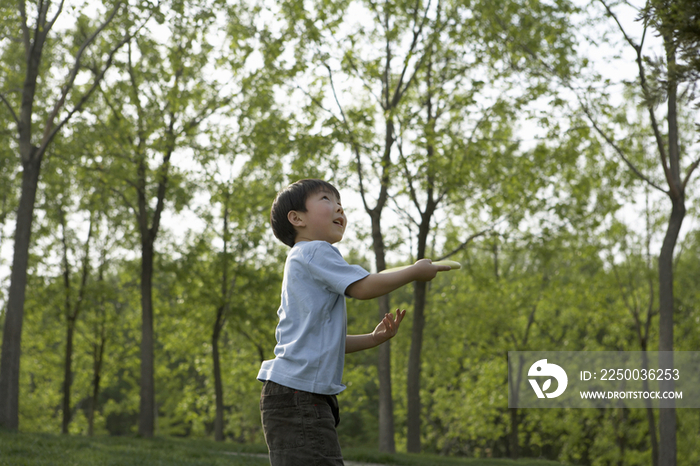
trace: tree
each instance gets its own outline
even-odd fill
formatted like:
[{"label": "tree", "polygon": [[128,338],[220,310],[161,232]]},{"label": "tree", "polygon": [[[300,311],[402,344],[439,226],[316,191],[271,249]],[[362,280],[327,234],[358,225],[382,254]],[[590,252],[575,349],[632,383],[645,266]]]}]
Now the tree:
[{"label": "tree", "polygon": [[[87,300],[88,280],[91,274],[90,255],[95,227],[99,211],[93,200],[95,195],[90,192],[90,183],[78,179],[78,167],[73,165],[70,154],[72,150],[70,138],[57,137],[50,152],[51,158],[45,165],[42,183],[45,196],[43,208],[46,224],[44,229],[52,232],[56,242],[60,243],[61,273],[63,288],[63,301],[62,308],[66,332],[63,367],[64,371],[62,390],[63,394],[62,411],[62,434],[68,434],[73,411],[71,400],[71,391],[74,375],[73,371],[74,337],[78,320]],[[77,231],[75,215],[82,208],[86,207],[89,215],[87,236],[83,244]],[[82,250],[82,258],[79,258],[79,250]],[[80,270],[74,273],[74,265]]]},{"label": "tree", "polygon": [[[224,441],[224,396],[219,348],[223,330],[228,320],[234,319],[237,330],[254,344],[262,355],[263,351],[254,338],[245,331],[239,321],[251,318],[251,313],[242,306],[241,289],[244,280],[250,286],[252,280],[238,277],[246,273],[244,269],[251,261],[251,255],[260,245],[266,224],[266,217],[258,214],[268,206],[265,200],[274,196],[269,186],[258,181],[246,181],[244,174],[237,178],[233,176],[223,177],[218,173],[209,181],[212,191],[212,201],[220,205],[222,211],[220,218],[223,224],[217,239],[221,240],[223,244],[215,268],[210,264],[206,264],[218,277],[220,293],[207,293],[211,305],[216,309],[211,338],[216,412],[214,426],[215,441]],[[201,270],[199,276],[205,289],[216,289],[217,281],[204,279],[212,275]],[[211,239],[205,239],[203,244],[211,244]],[[204,218],[211,217],[210,213],[204,212]]]},{"label": "tree", "polygon": [[[666,358],[660,364],[672,366],[674,301],[673,278],[674,251],[686,212],[686,190],[694,172],[700,163],[700,156],[688,161],[685,153],[691,147],[687,142],[690,135],[684,129],[685,108],[691,103],[692,89],[698,77],[692,70],[693,50],[688,48],[693,36],[688,21],[696,12],[694,8],[686,9],[680,4],[673,6],[671,2],[649,0],[642,9],[628,3],[598,0],[591,3],[591,7],[602,6],[602,17],[597,24],[611,26],[618,39],[634,58],[635,76],[629,81],[619,80],[628,93],[629,99],[621,105],[610,105],[609,85],[605,90],[597,89],[595,83],[602,82],[612,84],[613,80],[599,75],[587,75],[585,84],[576,80],[573,75],[566,75],[543,61],[541,56],[525,45],[517,43],[541,69],[542,74],[557,78],[564,88],[571,92],[577,102],[582,117],[620,162],[644,184],[669,199],[671,208],[666,231],[658,257],[660,350]],[[659,466],[676,465],[676,413],[671,400],[659,412]],[[619,19],[626,14],[634,15],[637,28],[637,35]],[[655,55],[655,48],[648,40],[654,31],[658,34],[660,57]],[[630,121],[633,107],[644,109],[637,121]],[[673,380],[661,386],[662,390],[673,390]],[[583,69],[590,64],[588,57],[583,57]],[[651,154],[647,147],[654,147],[655,156]],[[661,127],[665,119],[666,131]],[[614,136],[621,133],[626,136]]]},{"label": "tree", "polygon": [[[89,240],[84,246],[85,252],[79,284],[78,300],[71,296],[73,311],[67,314],[75,329],[78,324],[83,324],[78,329],[83,342],[78,342],[80,349],[91,355],[89,394],[82,400],[87,419],[87,435],[92,436],[95,431],[96,412],[99,415],[99,395],[104,376],[104,366],[109,357],[107,353],[108,341],[115,340],[113,333],[121,305],[118,298],[119,286],[109,268],[115,264],[112,255],[123,255],[125,251],[135,249],[134,234],[131,219],[120,205],[120,199],[112,196],[108,186],[101,182],[102,173],[92,167],[91,161],[96,154],[102,154],[102,142],[111,138],[112,129],[95,123],[91,115],[104,114],[109,110],[101,99],[96,98],[89,102],[83,116],[74,119],[69,126],[67,134],[59,139],[52,152],[51,177],[44,180],[47,200],[46,218],[52,219],[60,209],[51,209],[52,202],[59,201],[70,217],[80,216],[87,218],[80,227],[85,228],[86,221]],[[75,408],[66,414],[65,410],[70,408],[70,400],[64,400],[64,419],[76,412]],[[64,227],[60,220],[53,219],[54,223],[59,223]],[[77,250],[78,246],[72,244],[71,249]],[[77,252],[71,252],[77,258]],[[76,286],[70,285],[71,290]]]},{"label": "tree", "polygon": [[[102,39],[115,18],[126,13],[125,2],[107,3],[108,14],[93,26],[86,16],[81,17],[78,28],[67,49],[60,52],[53,50],[48,54],[44,54],[46,47],[53,48],[62,41],[54,41],[54,27],[63,11],[64,1],[55,6],[51,1],[38,1],[30,11],[24,0],[19,2],[17,10],[10,12],[3,8],[14,21],[22,36],[11,43],[10,50],[5,50],[5,56],[16,53],[16,44],[21,44],[24,54],[19,80],[14,75],[9,81],[13,83],[17,81],[21,90],[17,92],[11,88],[1,89],[0,98],[9,111],[16,126],[17,148],[22,171],[22,184],[15,230],[12,274],[3,334],[2,354],[0,368],[0,425],[10,429],[18,429],[19,376],[22,324],[34,206],[42,162],[47,149],[64,126],[76,113],[80,112],[111,66],[114,55],[128,40],[131,34],[127,32],[107,46],[98,43],[98,37]],[[75,85],[77,76],[85,70],[84,62],[90,52],[94,54],[90,83],[86,88]],[[58,66],[57,72],[46,60],[56,56],[62,56],[54,64]],[[51,80],[52,75],[62,76],[57,83]],[[52,92],[53,84],[59,91]],[[37,128],[37,120],[43,121]]]},{"label": "tree", "polygon": [[67,434],[71,416],[71,387],[73,374],[72,370],[73,348],[73,342],[76,323],[82,309],[87,282],[90,272],[89,261],[91,241],[93,233],[93,219],[92,214],[89,222],[87,238],[85,242],[80,275],[80,282],[77,292],[77,296],[73,296],[71,285],[72,273],[68,256],[69,247],[67,238],[66,213],[62,204],[59,208],[59,218],[61,229],[61,240],[63,248],[63,273],[65,292],[65,306],[64,311],[66,319],[66,343],[64,363],[63,404],[62,434]]},{"label": "tree", "polygon": [[[342,96],[337,92],[329,59],[324,63],[340,116],[336,131],[352,152],[364,205],[372,220],[372,235],[378,270],[384,269],[385,248],[380,225],[384,205],[391,197],[398,205],[398,196],[388,194],[394,175],[404,174],[404,179],[398,185],[414,208],[415,215],[407,214],[417,228],[417,259],[425,257],[435,215],[442,202],[470,202],[480,206],[479,195],[488,200],[506,179],[499,175],[510,171],[524,173],[515,168],[517,143],[512,137],[512,128],[519,109],[542,94],[548,88],[535,78],[528,82],[529,74],[519,62],[521,57],[502,37],[529,40],[530,47],[542,51],[562,70],[568,69],[567,56],[573,40],[566,31],[568,6],[529,8],[514,2],[501,11],[489,3],[427,2],[414,5],[368,5],[369,13],[375,16],[375,30],[364,26],[347,38],[333,39],[346,49],[338,60],[342,72],[367,90],[365,99],[354,105],[341,105]],[[408,451],[417,452],[421,450],[421,420],[420,385],[422,339],[426,290],[425,283],[416,283],[408,382]],[[366,53],[359,44],[380,39],[386,42],[380,58],[362,59]],[[367,192],[375,192],[379,191],[377,206],[370,209],[366,196]],[[379,182],[366,188],[363,180],[369,173],[377,176]],[[463,239],[461,249],[486,230]],[[380,394],[380,431],[394,432],[381,422],[382,406]],[[398,66],[393,68],[399,51],[404,54]],[[383,121],[384,132],[377,131],[377,121]],[[513,186],[502,187],[513,196]],[[476,216],[476,212],[468,211],[461,214]],[[379,365],[380,378],[386,369]],[[411,44],[406,51],[401,43]]]},{"label": "tree", "polygon": [[109,91],[102,90],[101,95],[111,112],[101,123],[116,130],[104,144],[102,151],[106,160],[96,160],[95,168],[104,172],[103,180],[132,214],[138,229],[141,245],[141,299],[142,313],[140,411],[139,435],[152,437],[155,427],[154,344],[153,302],[152,295],[155,247],[168,192],[173,198],[176,210],[182,208],[191,192],[185,185],[187,180],[172,162],[173,155],[194,144],[198,128],[203,121],[228,102],[221,94],[221,85],[214,80],[204,80],[204,74],[214,56],[207,36],[216,18],[208,3],[195,1],[173,4],[172,8],[157,12],[158,23],[170,25],[166,34],[158,36],[152,33],[128,42],[126,58],[118,64],[125,78],[114,83]]},{"label": "tree", "polygon": [[[397,135],[397,115],[407,96],[415,85],[415,77],[424,65],[431,44],[439,39],[430,15],[432,9],[429,2],[410,5],[363,3],[352,5],[372,17],[373,22],[357,25],[357,29],[344,37],[336,38],[338,15],[341,11],[335,10],[324,26],[324,31],[330,34],[332,40],[325,42],[318,40],[321,51],[313,57],[320,69],[325,69],[329,86],[339,113],[332,112],[327,124],[335,128],[334,135],[350,149],[352,160],[350,169],[355,172],[364,209],[370,218],[373,249],[377,272],[386,269],[387,246],[382,225],[383,214],[391,198],[392,180],[398,169],[394,161]],[[391,374],[391,343],[380,345],[377,365],[379,382],[379,451],[395,452],[395,437]],[[337,89],[334,75],[338,70],[368,91],[363,99],[354,98],[352,104],[345,103],[341,90]],[[390,311],[390,295],[378,297],[380,319]],[[365,58],[364,43],[381,52]],[[315,98],[315,103],[323,109],[323,102]],[[334,62],[339,65],[340,70],[334,69]],[[311,30],[315,37],[319,31]]]},{"label": "tree", "polygon": [[[615,222],[608,233],[609,237],[618,234],[622,237],[611,240],[611,244],[620,248],[625,254],[625,261],[621,264],[616,264],[613,252],[609,251],[609,260],[619,292],[620,297],[633,319],[636,339],[642,352],[642,369],[648,369],[648,359],[646,355],[651,345],[651,327],[653,319],[658,315],[657,303],[654,291],[656,284],[652,262],[651,241],[654,231],[654,226],[659,221],[652,221],[652,215],[647,187],[645,199],[645,214],[646,218],[644,238],[640,238],[643,245],[634,244],[634,233],[627,230],[624,225]],[[659,449],[655,415],[650,400],[647,400],[645,409],[651,446],[652,466],[658,466],[659,458]],[[645,391],[649,390],[649,382],[645,379],[642,384]]]},{"label": "tree", "polygon": [[697,80],[700,75],[700,26],[698,22],[700,18],[700,4],[691,0],[680,1],[652,0],[647,2],[641,13],[645,19],[654,23],[654,27],[662,36],[665,42],[670,41],[675,49],[678,56],[673,72],[678,76],[679,81],[686,80]]},{"label": "tree", "polygon": [[115,290],[110,290],[106,287],[105,270],[107,263],[107,249],[103,244],[100,253],[100,260],[98,268],[98,273],[96,285],[96,292],[99,297],[94,304],[94,314],[92,339],[91,343],[92,369],[90,400],[88,410],[88,427],[87,436],[94,436],[95,414],[98,404],[102,378],[103,368],[108,337],[108,318],[106,300],[111,291],[113,295]]},{"label": "tree", "polygon": [[[637,21],[641,23],[642,30],[641,39],[635,39],[620,22],[618,8],[605,0],[599,0],[606,14],[616,26],[624,41],[634,52],[637,71],[635,80],[631,87],[640,106],[646,110],[658,159],[657,166],[661,167],[665,189],[655,176],[647,174],[653,168],[643,161],[634,160],[627,146],[612,136],[610,130],[599,123],[599,119],[585,103],[583,109],[594,128],[632,172],[645,184],[666,196],[670,200],[671,208],[666,231],[658,258],[659,300],[659,348],[662,367],[673,367],[674,329],[674,279],[673,272],[674,252],[686,212],[686,189],[691,178],[700,163],[699,155],[682,167],[682,161],[689,146],[682,140],[682,106],[688,104],[687,92],[679,92],[679,88],[694,86],[697,76],[682,74],[678,72],[684,65],[679,56],[681,41],[679,31],[676,27],[675,16],[680,10],[671,7],[669,2],[648,2],[646,8],[639,10]],[[677,462],[676,413],[673,401],[662,404],[659,416],[659,466],[675,466]],[[647,55],[645,47],[646,34],[654,30],[660,35],[664,54],[659,60]],[[658,108],[662,102],[666,104],[665,118],[666,133],[661,128]],[[662,382],[660,388],[665,391],[673,390],[673,380]]]}]

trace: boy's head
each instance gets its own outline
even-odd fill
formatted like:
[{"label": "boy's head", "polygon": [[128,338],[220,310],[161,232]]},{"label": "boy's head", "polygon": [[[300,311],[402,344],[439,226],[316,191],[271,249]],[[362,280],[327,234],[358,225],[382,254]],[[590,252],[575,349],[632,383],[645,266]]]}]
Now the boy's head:
[{"label": "boy's head", "polygon": [[[270,219],[273,232],[278,239],[288,246],[293,247],[297,239],[299,231],[317,228],[320,221],[322,231],[332,230],[332,234],[336,233],[334,224],[341,224],[340,239],[345,228],[346,220],[340,202],[340,195],[337,189],[326,181],[314,179],[304,179],[294,183],[279,192],[271,208]],[[324,237],[314,237],[315,229],[310,239],[327,239]],[[307,208],[307,202],[311,199],[311,213]],[[330,195],[328,199],[323,195],[325,193]],[[320,220],[316,214],[320,214]]]}]

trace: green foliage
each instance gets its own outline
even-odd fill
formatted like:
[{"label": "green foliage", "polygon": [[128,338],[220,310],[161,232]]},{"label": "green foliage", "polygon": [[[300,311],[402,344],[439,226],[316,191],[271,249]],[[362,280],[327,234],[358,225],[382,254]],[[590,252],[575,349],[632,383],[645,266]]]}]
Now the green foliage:
[{"label": "green foliage", "polygon": [[695,1],[680,1],[654,0],[647,3],[641,14],[645,21],[649,22],[666,39],[677,54],[680,61],[672,71],[679,80],[689,79],[697,80],[700,75],[700,54],[697,47],[700,43],[700,7]]},{"label": "green foliage", "polygon": [[[153,12],[147,27],[114,57],[114,68],[88,104],[55,139],[44,164],[38,197],[25,311],[20,388],[21,430],[54,434],[60,430],[65,318],[60,211],[65,210],[71,303],[76,303],[87,218],[95,221],[87,286],[75,332],[72,434],[87,434],[96,348],[106,343],[95,421],[96,439],[0,433],[0,464],[224,464],[263,464],[265,460],[229,456],[221,452],[248,448],[265,453],[257,405],[261,386],[255,378],[262,360],[271,358],[285,251],[269,233],[269,207],[275,194],[288,180],[309,176],[329,178],[350,198],[358,191],[357,156],[362,163],[365,188],[376,195],[385,166],[384,149],[390,150],[389,178],[398,216],[384,216],[388,250],[409,249],[411,183],[421,197],[430,189],[446,193],[438,227],[431,231],[433,258],[460,248],[468,231],[504,221],[451,257],[463,264],[462,270],[439,275],[429,286],[421,387],[423,406],[422,444],[429,455],[382,455],[371,449],[378,435],[376,349],[346,357],[339,432],[346,458],[388,464],[547,464],[546,460],[487,460],[510,455],[507,368],[508,350],[633,351],[657,347],[657,273],[646,243],[658,240],[666,215],[653,197],[643,209],[647,228],[625,226],[618,213],[639,198],[635,176],[622,168],[583,114],[570,113],[566,93],[556,93],[549,72],[572,80],[588,63],[572,54],[576,35],[571,23],[581,11],[568,2],[454,1],[434,3],[413,50],[407,48],[429,2],[284,1],[273,5],[185,0],[131,8],[84,57],[83,79],[104,65],[104,51]],[[591,466],[650,464],[651,450],[644,410],[518,410],[520,455]],[[139,408],[140,280],[138,202],[142,194],[149,215],[158,207],[159,184],[167,176],[164,216],[154,261],[156,434],[190,440],[113,438],[135,434]],[[613,92],[605,86],[588,108],[606,118],[600,123],[634,164],[654,182],[662,183],[641,93],[628,86],[621,106],[612,103]],[[676,349],[698,348],[700,240],[696,231],[689,231],[676,258]],[[14,121],[8,106],[0,102],[0,232],[17,207],[19,176]],[[18,12],[0,5],[0,93],[17,109],[24,63],[21,45],[4,37],[13,34]],[[406,451],[406,377],[412,320],[409,316],[391,347],[398,449]],[[75,24],[52,39],[45,52],[53,67],[65,66],[97,21],[87,9],[70,10]],[[218,309],[226,308],[220,341],[226,445],[209,443],[215,418],[212,336]],[[652,1],[649,18],[671,24],[685,64],[693,64],[692,9],[662,10]],[[678,410],[679,465],[698,464],[697,412]],[[348,300],[348,331],[365,334],[376,325],[376,303]],[[343,243],[348,261],[371,269],[371,247],[366,224],[359,223],[358,242]],[[59,86],[49,72],[37,91],[36,120],[44,120]],[[409,286],[392,293],[395,307],[414,308]],[[519,126],[529,117],[542,133],[524,140]],[[651,319],[650,333],[641,340],[636,320]],[[386,105],[404,73],[401,100]],[[664,15],[689,14],[673,24]],[[694,147],[686,131],[682,147]],[[386,44],[393,53],[387,72]],[[387,146],[388,123],[395,139]],[[226,273],[230,293],[221,288]]]}]

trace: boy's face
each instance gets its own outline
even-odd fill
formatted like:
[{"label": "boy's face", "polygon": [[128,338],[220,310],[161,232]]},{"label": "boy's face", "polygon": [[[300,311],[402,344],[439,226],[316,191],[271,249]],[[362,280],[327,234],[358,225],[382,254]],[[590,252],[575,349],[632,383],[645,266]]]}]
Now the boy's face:
[{"label": "boy's face", "polygon": [[288,215],[289,220],[295,228],[297,232],[295,242],[321,240],[334,244],[342,239],[347,223],[347,219],[345,215],[340,201],[334,194],[327,191],[319,191],[310,195],[306,201],[306,212],[290,211]]}]

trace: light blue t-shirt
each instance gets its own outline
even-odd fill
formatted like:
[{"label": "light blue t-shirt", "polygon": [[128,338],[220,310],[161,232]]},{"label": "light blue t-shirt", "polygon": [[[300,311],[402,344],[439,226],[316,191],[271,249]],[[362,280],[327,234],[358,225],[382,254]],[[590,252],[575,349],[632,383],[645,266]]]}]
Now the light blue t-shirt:
[{"label": "light blue t-shirt", "polygon": [[280,307],[278,311],[279,322],[276,331],[277,344],[274,350],[275,359],[264,361],[257,377],[261,381],[268,380],[298,390],[327,395],[337,394],[346,388],[342,383],[347,329],[345,290],[351,284],[370,274],[360,266],[347,264],[339,250],[326,241],[297,242],[289,251],[285,265]]}]

